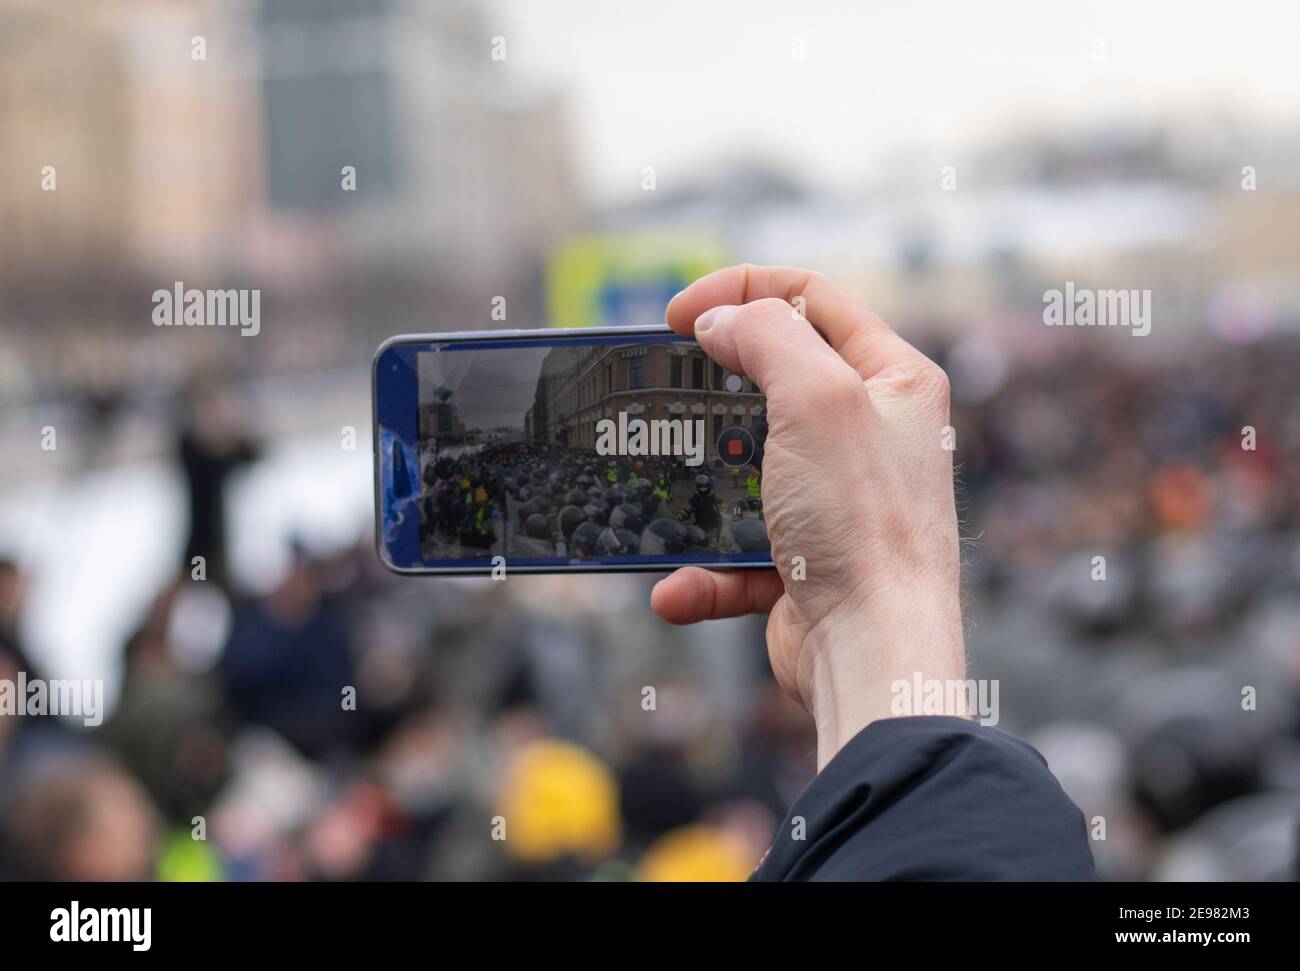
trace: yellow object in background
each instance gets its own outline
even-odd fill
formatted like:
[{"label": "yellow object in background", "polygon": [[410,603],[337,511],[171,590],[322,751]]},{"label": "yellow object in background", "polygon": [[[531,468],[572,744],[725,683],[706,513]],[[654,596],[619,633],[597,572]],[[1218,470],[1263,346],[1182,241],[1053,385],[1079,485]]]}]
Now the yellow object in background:
[{"label": "yellow object in background", "polygon": [[618,785],[612,773],[600,760],[581,747],[552,739],[530,743],[516,756],[507,769],[500,810],[506,824],[505,852],[512,858],[523,863],[542,863],[570,855],[588,862],[597,862],[617,851],[621,838]]},{"label": "yellow object in background", "polygon": [[178,829],[168,834],[158,858],[158,880],[165,882],[217,882],[226,880],[225,871],[220,859],[206,841],[193,839],[189,830]]},{"label": "yellow object in background", "polygon": [[745,844],[724,830],[706,825],[688,825],[668,832],[649,847],[642,858],[638,871],[638,879],[648,882],[733,882],[747,880],[754,868],[755,860]]},{"label": "yellow object in background", "polygon": [[580,236],[569,239],[553,252],[548,270],[548,304],[551,326],[564,328],[653,324],[662,323],[664,309],[671,297],[695,279],[728,264],[727,249],[720,239],[710,235],[669,231]]}]

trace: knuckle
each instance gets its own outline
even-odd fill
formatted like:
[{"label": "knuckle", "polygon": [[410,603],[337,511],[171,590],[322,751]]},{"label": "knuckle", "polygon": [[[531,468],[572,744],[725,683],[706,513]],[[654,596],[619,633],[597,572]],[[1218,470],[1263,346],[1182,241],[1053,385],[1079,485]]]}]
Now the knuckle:
[{"label": "knuckle", "polygon": [[919,396],[941,403],[946,407],[950,403],[951,387],[949,378],[945,370],[937,364],[927,359],[916,371],[912,377],[910,391]]},{"label": "knuckle", "polygon": [[809,395],[811,402],[818,410],[832,412],[846,411],[860,404],[865,393],[862,381],[854,372],[846,370],[826,376],[809,389]]},{"label": "knuckle", "polygon": [[755,319],[770,319],[780,315],[784,317],[789,315],[791,305],[786,301],[778,297],[765,297],[751,302],[746,305]]},{"label": "knuckle", "polygon": [[923,370],[925,388],[937,398],[945,402],[949,401],[951,394],[951,386],[949,377],[944,369],[933,361],[928,361],[926,366]]},{"label": "knuckle", "polygon": [[909,399],[920,404],[946,411],[950,407],[951,393],[949,378],[940,366],[918,354],[917,359],[902,366],[887,377],[884,385],[891,396]]}]

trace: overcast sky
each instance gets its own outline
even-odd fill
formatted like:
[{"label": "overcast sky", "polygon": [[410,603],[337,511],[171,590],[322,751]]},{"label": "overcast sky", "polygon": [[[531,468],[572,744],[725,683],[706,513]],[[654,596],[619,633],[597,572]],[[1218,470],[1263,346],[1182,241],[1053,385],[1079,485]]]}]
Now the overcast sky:
[{"label": "overcast sky", "polygon": [[[849,186],[863,182],[883,156],[918,146],[945,152],[1009,129],[1061,130],[1095,121],[1143,119],[1193,111],[1224,111],[1251,120],[1295,124],[1300,116],[1300,6],[1290,0],[1197,2],[1009,0],[922,2],[718,0],[485,0],[489,31],[506,36],[508,69],[526,86],[545,80],[570,92],[579,164],[591,190],[605,200],[638,190],[642,166],[654,164],[660,187],[692,168],[746,151],[787,163],[808,178]],[[806,47],[802,62],[793,56],[798,38]]]}]

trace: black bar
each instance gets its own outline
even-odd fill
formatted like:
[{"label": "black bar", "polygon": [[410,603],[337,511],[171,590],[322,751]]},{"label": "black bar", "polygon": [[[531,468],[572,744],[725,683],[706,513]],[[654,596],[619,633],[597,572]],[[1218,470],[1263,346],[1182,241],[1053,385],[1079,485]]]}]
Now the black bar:
[{"label": "black bar", "polygon": [[[463,948],[487,961],[511,945],[531,947],[535,959],[575,954],[575,948],[611,955],[596,940],[622,940],[632,949],[698,941],[733,955],[751,948],[793,944],[814,961],[819,941],[852,941],[860,957],[906,944],[933,955],[953,949],[971,954],[1066,956],[1084,950],[1168,944],[1213,951],[1247,944],[1284,945],[1295,937],[1297,884],[1114,884],[668,885],[590,883],[582,884],[0,884],[0,921],[6,953],[45,952],[137,956],[132,942],[52,942],[53,914],[77,901],[84,927],[87,909],[149,908],[149,954],[189,962],[286,954],[295,958],[398,955],[407,949],[444,961]],[[1249,940],[1193,942],[1175,935],[1244,934]],[[1155,940],[1119,939],[1121,934],[1153,934]]]}]

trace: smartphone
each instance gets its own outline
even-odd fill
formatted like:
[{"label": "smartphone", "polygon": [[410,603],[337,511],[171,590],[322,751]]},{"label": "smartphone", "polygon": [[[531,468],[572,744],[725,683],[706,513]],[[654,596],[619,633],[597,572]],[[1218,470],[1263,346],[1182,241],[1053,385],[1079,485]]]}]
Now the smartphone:
[{"label": "smartphone", "polygon": [[688,564],[716,567],[765,568],[772,565],[762,503],[763,452],[767,434],[765,397],[752,381],[712,363],[695,342],[664,327],[621,327],[583,330],[489,331],[399,336],[379,347],[373,360],[376,538],[379,557],[390,570],[406,574],[665,570]]}]

